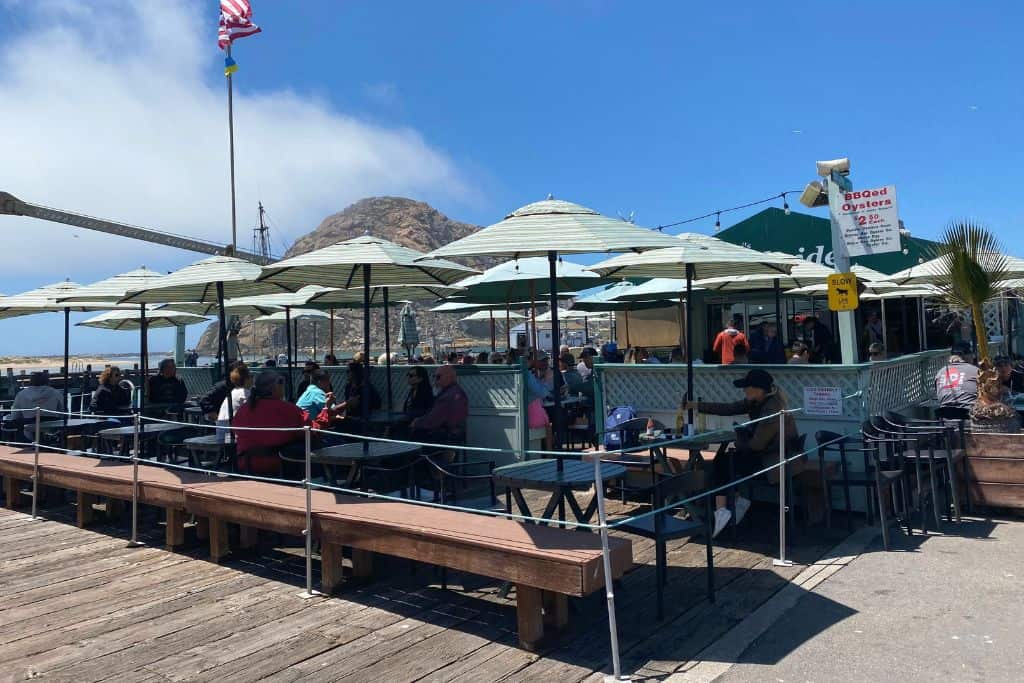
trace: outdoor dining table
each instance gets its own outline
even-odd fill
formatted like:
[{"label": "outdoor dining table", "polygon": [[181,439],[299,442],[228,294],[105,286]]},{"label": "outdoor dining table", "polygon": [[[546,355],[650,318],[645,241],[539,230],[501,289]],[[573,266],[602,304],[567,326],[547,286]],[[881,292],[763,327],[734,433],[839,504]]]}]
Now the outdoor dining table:
[{"label": "outdoor dining table", "polygon": [[[597,509],[597,495],[593,498],[585,509],[581,508],[574,495],[574,491],[586,491],[594,485],[594,467],[592,463],[573,459],[559,463],[560,457],[519,462],[494,468],[493,476],[496,486],[504,486],[506,490],[506,512],[512,513],[512,499],[523,516],[534,517],[522,493],[523,489],[547,491],[552,494],[540,518],[551,519],[558,509],[560,521],[564,521],[564,503],[568,505],[579,522],[588,523]],[[603,462],[600,466],[600,474],[602,481],[620,478],[626,474],[626,467],[619,464]]]},{"label": "outdoor dining table", "polygon": [[187,422],[198,424],[206,422],[202,407],[198,406],[186,406],[183,411],[184,419]]},{"label": "outdoor dining table", "polygon": [[[101,441],[120,441],[120,455],[127,455],[134,440],[135,434],[135,425],[127,425],[129,426],[115,427],[102,430],[97,434]],[[164,423],[140,425],[139,432],[140,442],[155,441],[161,433],[182,429],[181,425]]]},{"label": "outdoor dining table", "polygon": [[420,452],[420,446],[391,442],[356,442],[330,446],[314,450],[311,454],[311,461],[323,465],[331,482],[337,482],[335,466],[348,466],[349,470],[344,483],[345,488],[351,488],[361,482],[361,470],[364,465],[390,458],[415,455]]},{"label": "outdoor dining table", "polygon": [[41,421],[40,428],[43,431],[63,431],[69,433],[75,433],[88,430],[88,428],[103,424],[108,424],[112,421],[104,418],[100,419],[96,418],[69,418],[66,422],[63,420],[51,420]]},{"label": "outdoor dining table", "polygon": [[[234,442],[216,433],[213,433],[194,437],[186,438],[182,443],[189,452],[191,464],[196,467],[207,467],[227,460],[229,452],[234,446]],[[204,459],[201,454],[214,454],[212,458]]]}]

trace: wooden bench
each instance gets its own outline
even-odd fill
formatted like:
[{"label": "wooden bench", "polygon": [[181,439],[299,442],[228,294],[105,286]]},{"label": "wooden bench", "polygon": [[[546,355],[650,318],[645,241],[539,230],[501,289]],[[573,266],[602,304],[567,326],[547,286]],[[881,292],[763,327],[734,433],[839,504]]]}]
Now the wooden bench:
[{"label": "wooden bench", "polygon": [[[371,575],[372,553],[380,553],[489,577],[516,584],[517,618],[520,645],[527,650],[536,650],[568,624],[568,596],[582,597],[604,588],[604,575],[600,536],[594,534],[518,522],[513,520],[389,501],[376,501],[352,497],[336,506],[335,511],[315,514],[316,528],[329,557],[336,558],[340,569],[340,547],[353,548],[353,572],[361,577]],[[632,545],[627,539],[610,538],[612,578],[619,578],[632,567]],[[331,582],[338,574],[329,566],[324,566],[325,590],[332,588]]]},{"label": "wooden bench", "polygon": [[[322,589],[329,594],[342,582],[342,547],[351,548],[353,577],[371,577],[374,552],[481,575],[515,584],[520,642],[525,649],[536,649],[568,623],[568,596],[582,597],[604,587],[601,545],[598,535],[535,525],[525,525],[512,520],[393,501],[376,500],[315,490],[312,497],[313,535],[321,541]],[[305,492],[302,488],[257,481],[225,481],[185,490],[187,511],[210,518],[210,556],[218,560],[228,553],[226,522],[299,536],[305,528]],[[630,541],[613,537],[611,544],[613,578],[618,578],[633,566]]]},{"label": "wooden bench", "polygon": [[[97,502],[97,497],[104,497],[118,502],[132,500],[133,470],[131,463],[80,455],[41,452],[39,456],[39,485],[74,490],[77,495],[77,524],[84,527],[93,520],[93,504]],[[166,515],[166,544],[170,549],[184,543],[185,488],[192,486],[202,486],[219,480],[213,477],[140,464],[138,475],[138,499],[140,503],[165,509]],[[19,491],[21,483],[31,481],[34,455],[31,450],[0,447],[0,474],[4,477],[7,506],[12,508],[23,504]]]}]

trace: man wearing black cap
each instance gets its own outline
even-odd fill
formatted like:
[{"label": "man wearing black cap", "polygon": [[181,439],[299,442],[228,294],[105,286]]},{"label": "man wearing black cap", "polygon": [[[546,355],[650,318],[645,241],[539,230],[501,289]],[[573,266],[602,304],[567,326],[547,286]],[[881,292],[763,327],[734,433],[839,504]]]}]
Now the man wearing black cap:
[{"label": "man wearing black cap", "polygon": [[946,365],[938,371],[935,377],[935,385],[938,407],[935,412],[937,417],[948,419],[967,419],[971,408],[978,399],[978,368],[973,364],[974,358],[970,344],[965,341],[958,341],[952,345],[950,358]]},{"label": "man wearing black cap", "polygon": [[[713,463],[713,488],[729,484],[732,476],[739,478],[755,472],[764,467],[778,462],[779,444],[779,419],[769,418],[755,423],[747,430],[750,438],[738,440],[736,450],[717,453]],[[744,399],[730,403],[697,402],[686,405],[703,413],[728,416],[746,414],[752,420],[778,413],[786,408],[785,400],[775,385],[772,377],[766,370],[754,369],[733,383],[735,387],[744,389]],[[720,494],[716,499],[714,536],[718,535],[731,519],[733,513],[728,509],[726,496]],[[750,501],[741,496],[736,497],[736,524],[740,522],[750,506]],[[796,424],[791,414],[786,414],[784,419],[785,427],[785,437],[787,441],[797,436]],[[767,473],[772,482],[778,479],[777,469]]]}]

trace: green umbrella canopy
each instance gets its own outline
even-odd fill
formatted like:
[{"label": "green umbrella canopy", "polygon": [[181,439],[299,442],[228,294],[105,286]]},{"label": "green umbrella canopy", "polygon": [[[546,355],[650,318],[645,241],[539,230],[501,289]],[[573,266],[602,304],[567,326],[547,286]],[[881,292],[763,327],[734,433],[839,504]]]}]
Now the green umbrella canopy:
[{"label": "green umbrella canopy", "polygon": [[[673,278],[654,278],[630,288],[626,288],[616,298],[621,301],[647,301],[685,298],[686,286],[686,280]],[[702,288],[694,286],[692,290],[698,290]]]},{"label": "green umbrella canopy", "polygon": [[[131,310],[116,310],[101,314],[77,323],[76,326],[80,326],[116,330],[139,330],[141,326],[141,317],[140,312],[136,307]],[[165,309],[147,312],[146,317],[147,329],[183,326],[202,323],[208,321],[205,317],[188,313]]]},{"label": "green umbrella canopy", "polygon": [[[588,311],[574,310],[559,308],[558,313],[559,320],[581,320],[585,319],[592,322],[609,320],[610,316],[604,313],[593,313]],[[551,312],[549,311],[535,317],[538,323],[551,321]]]},{"label": "green umbrella canopy", "polygon": [[[453,286],[429,285],[396,285],[388,287],[389,304],[404,301],[436,300],[455,293],[460,293],[463,289]],[[309,299],[309,304],[319,307],[348,308],[362,307],[363,303],[363,287],[354,287],[349,289],[339,288],[324,288]],[[370,302],[371,306],[383,305],[384,286],[372,286],[370,290]]]},{"label": "green umbrella canopy", "polygon": [[[780,288],[791,288],[827,282],[828,276],[834,274],[834,270],[810,261],[798,260],[793,267],[789,274],[776,273],[742,274],[730,275],[721,277],[701,279],[694,282],[694,286],[713,291],[734,291],[773,290],[777,280]],[[796,258],[777,252],[763,252],[767,254],[784,258]]]},{"label": "green umbrella canopy", "polygon": [[365,235],[304,254],[280,261],[264,267],[259,277],[260,281],[295,290],[312,282],[324,286],[345,288],[360,287],[364,284],[364,267],[368,267],[372,286],[411,285],[448,285],[479,271],[453,262],[428,257],[421,252],[373,236]]},{"label": "green umbrella canopy", "polygon": [[328,320],[331,316],[323,311],[312,309],[293,309],[289,312],[281,311],[255,318],[253,322],[272,322],[283,323],[290,319],[291,321],[306,320]]},{"label": "green umbrella canopy", "polygon": [[645,250],[671,246],[673,237],[617,219],[609,218],[592,209],[569,202],[550,198],[518,208],[501,221],[431,252],[428,256],[437,258],[500,255],[516,258],[546,255],[550,252],[564,253],[604,253]]},{"label": "green umbrella canopy", "polygon": [[[310,300],[317,294],[328,291],[334,291],[327,288],[310,285],[295,292],[281,292],[234,298],[225,300],[225,311],[233,315],[256,316],[267,315],[281,311],[286,307],[319,307],[311,304]],[[166,307],[202,315],[212,315],[216,313],[218,307],[214,301],[204,303],[185,303],[165,304]]]},{"label": "green umbrella canopy", "polygon": [[292,291],[294,289],[270,283],[256,283],[261,271],[260,266],[245,260],[227,256],[213,256],[196,262],[161,277],[136,290],[129,290],[121,302],[129,303],[217,302],[217,282],[223,283],[224,298],[233,298]]},{"label": "green umbrella canopy", "polygon": [[[949,268],[946,254],[938,257],[903,270],[888,276],[886,279],[901,285],[949,285]],[[1008,278],[1024,278],[1024,259],[1002,254],[1001,258],[1005,261],[1000,266]],[[1000,256],[992,253],[991,260],[994,261]],[[981,266],[986,267],[986,259],[982,258]]]},{"label": "green umbrella canopy", "polygon": [[642,310],[666,307],[678,302],[678,298],[674,301],[666,299],[641,301],[623,300],[616,298],[638,286],[628,281],[623,281],[583,298],[578,299],[571,305],[571,310],[586,312],[596,312]]},{"label": "green umbrella canopy", "polygon": [[[538,300],[550,294],[551,286],[548,258],[530,257],[508,261],[455,283],[466,290],[451,297],[466,302],[503,304],[517,301]],[[580,289],[588,289],[611,281],[603,278],[578,264],[560,260],[556,264],[555,290],[565,292]]]},{"label": "green umbrella canopy", "polygon": [[66,295],[57,298],[58,301],[94,301],[115,303],[124,297],[130,291],[146,288],[164,276],[160,273],[143,267],[127,272],[81,287]]},{"label": "green umbrella canopy", "polygon": [[37,289],[14,295],[0,298],[0,319],[50,312],[60,312],[66,309],[77,312],[103,311],[113,309],[128,308],[107,302],[73,301],[57,301],[62,297],[67,297],[83,287],[79,284],[67,280],[62,282],[46,285]]},{"label": "green umbrella canopy", "polygon": [[665,277],[674,278],[684,276],[684,266],[691,265],[694,280],[719,277],[754,274],[786,275],[802,261],[794,256],[760,252],[705,235],[693,233],[683,233],[671,239],[677,240],[674,246],[638,254],[624,254],[590,266],[590,270],[609,276],[628,277]]},{"label": "green umbrella canopy", "polygon": [[[525,319],[527,316],[513,312],[509,312],[506,317],[504,310],[496,311],[493,309],[484,309],[476,312],[459,319],[462,321],[488,321],[492,319],[500,321],[506,318],[511,319]],[[538,316],[537,319],[540,320],[542,316]]]},{"label": "green umbrella canopy", "polygon": [[939,288],[926,285],[908,285],[875,292],[867,292],[858,296],[862,300],[874,300],[900,298],[935,297],[942,297],[943,293]]}]

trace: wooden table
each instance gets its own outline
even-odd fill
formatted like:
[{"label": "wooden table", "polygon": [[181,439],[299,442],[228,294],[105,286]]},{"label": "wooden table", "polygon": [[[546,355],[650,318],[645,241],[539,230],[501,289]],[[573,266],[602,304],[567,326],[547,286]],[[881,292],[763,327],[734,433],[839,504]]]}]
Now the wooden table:
[{"label": "wooden table", "polygon": [[[133,442],[135,434],[135,425],[105,429],[98,432],[98,437],[104,441],[121,441],[120,451],[122,455],[127,455]],[[181,425],[175,424],[157,423],[155,424],[140,424],[139,429],[140,443],[154,440],[162,433],[182,429]]]},{"label": "wooden table", "polygon": [[[526,461],[498,467],[493,472],[495,484],[506,488],[506,511],[511,513],[511,503],[514,498],[522,516],[534,517],[522,493],[522,489],[550,491],[552,495],[543,513],[538,516],[549,520],[558,508],[560,521],[564,521],[564,503],[568,505],[579,522],[588,523],[597,509],[597,495],[592,499],[585,510],[581,508],[573,492],[587,490],[594,485],[594,467],[592,463],[578,460],[563,460],[561,468],[557,458]],[[616,463],[603,462],[600,467],[601,481],[620,478],[626,474],[626,467]]]},{"label": "wooden table", "polygon": [[344,484],[346,488],[350,488],[360,480],[360,473],[363,466],[368,463],[380,461],[388,458],[415,455],[421,451],[419,446],[390,442],[355,442],[322,448],[312,451],[310,460],[324,466],[331,481],[337,482],[334,469],[337,466],[348,466],[349,470]]}]

